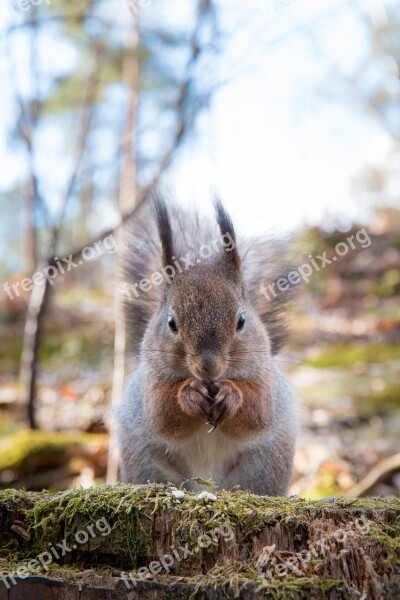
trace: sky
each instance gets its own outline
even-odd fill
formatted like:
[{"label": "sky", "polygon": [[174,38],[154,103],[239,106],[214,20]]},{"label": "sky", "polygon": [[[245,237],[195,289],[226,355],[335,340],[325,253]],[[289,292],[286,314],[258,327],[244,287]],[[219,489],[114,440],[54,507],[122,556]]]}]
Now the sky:
[{"label": "sky", "polygon": [[[304,224],[346,225],[349,220],[368,220],[371,214],[370,207],[362,205],[352,189],[355,178],[368,167],[384,164],[392,143],[390,135],[366,112],[361,98],[344,96],[337,99],[324,92],[329,65],[324,59],[326,53],[344,74],[350,74],[364,58],[369,49],[363,24],[357,11],[357,2],[338,0],[295,0],[286,2],[286,9],[273,15],[259,11],[254,29],[243,28],[243,34],[234,38],[227,54],[237,58],[247,54],[253,45],[253,54],[246,58],[252,65],[216,94],[209,117],[205,119],[202,144],[189,150],[174,177],[172,186],[183,199],[195,197],[200,205],[207,196],[207,187],[212,181],[227,205],[245,229],[262,231],[268,228],[285,231],[292,230]],[[306,29],[311,27],[319,45],[310,43]],[[380,10],[381,1],[369,4],[373,14]],[[323,48],[324,56],[318,53],[319,48]]]},{"label": "sky", "polygon": [[[200,115],[195,136],[191,136],[178,154],[166,179],[168,186],[182,203],[198,205],[208,211],[210,207],[210,190],[216,190],[244,233],[271,231],[290,231],[306,224],[321,224],[327,227],[348,224],[350,220],[367,221],[372,209],[354,195],[353,181],[368,167],[384,165],[392,145],[391,137],[374,118],[366,112],[362,96],[358,90],[342,84],[342,79],[351,78],[370,52],[363,14],[378,21],[386,16],[384,0],[251,0],[245,2],[217,0],[219,25],[223,34],[220,55],[212,69],[218,80],[226,82],[214,93],[209,110]],[[12,109],[5,85],[7,62],[3,39],[0,58],[0,93],[3,100],[0,122],[0,190],[9,188],[21,173],[21,165],[9,151],[6,135],[7,115]],[[158,3],[167,18],[181,28],[190,16],[189,2],[182,0],[167,4],[161,0],[141,0],[143,16],[157,15]],[[0,10],[0,33],[17,18],[7,0],[3,0]],[[53,57],[50,47],[43,50],[51,60],[68,67],[76,59],[67,47]],[[48,156],[41,168],[50,169],[56,179],[69,170],[68,162],[52,164],[52,157]],[[102,218],[107,225],[118,218],[110,206],[104,206]],[[16,47],[22,63],[28,50],[24,41],[19,39]],[[57,145],[57,131],[49,126],[47,133]],[[22,89],[30,78],[23,71],[19,84]],[[116,19],[126,19],[126,11],[115,11]],[[55,191],[53,196],[55,205],[58,197]]]}]

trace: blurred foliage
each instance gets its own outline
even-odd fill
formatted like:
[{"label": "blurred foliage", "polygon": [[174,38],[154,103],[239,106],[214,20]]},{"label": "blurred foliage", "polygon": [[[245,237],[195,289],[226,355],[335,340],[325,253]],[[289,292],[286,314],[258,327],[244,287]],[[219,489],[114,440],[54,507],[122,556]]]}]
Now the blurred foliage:
[{"label": "blurred foliage", "polygon": [[[184,105],[175,103],[186,81],[191,45],[189,29],[150,19],[138,23],[128,16],[110,20],[110,3],[105,0],[54,0],[38,5],[22,28],[28,48],[21,68],[40,79],[29,83],[21,96],[27,113],[18,115],[18,100],[8,126],[9,152],[21,159],[22,130],[27,124],[35,129],[34,162],[38,167],[38,190],[31,223],[24,221],[24,202],[30,184],[25,176],[30,156],[24,156],[20,175],[0,205],[4,260],[0,275],[20,281],[23,277],[24,238],[26,229],[32,226],[38,238],[38,259],[44,256],[74,164],[81,129],[80,110],[88,92],[88,82],[99,79],[91,101],[91,130],[68,201],[60,246],[63,251],[80,244],[117,216],[121,137],[124,130],[128,90],[123,82],[124,60],[136,56],[140,68],[138,120],[134,147],[140,185],[150,178],[176,130],[177,122],[185,111],[189,124],[210,99],[210,79],[207,67],[193,74]],[[354,183],[354,193],[377,207],[375,216],[366,228],[372,245],[358,248],[312,274],[307,286],[298,287],[290,316],[292,335],[291,345],[277,361],[287,370],[300,397],[301,431],[295,467],[294,493],[315,497],[345,493],[383,458],[400,451],[400,223],[398,174],[400,139],[399,101],[400,97],[400,27],[395,19],[365,19],[370,41],[365,59],[349,81],[347,73],[342,76],[367,110],[393,138],[393,149],[384,166],[368,166]],[[38,416],[43,432],[25,431],[25,409],[18,401],[18,373],[27,294],[10,301],[4,293],[0,299],[0,364],[0,486],[25,486],[32,489],[55,489],[92,484],[105,476],[114,336],[111,261],[101,260],[93,270],[84,267],[57,280],[54,301],[47,316],[39,358]],[[344,231],[331,223],[301,231],[291,249],[298,265],[326,252],[329,260],[335,255],[335,247],[363,227],[357,223]],[[373,493],[400,494],[400,474],[392,474],[377,485]],[[328,68],[330,93],[348,99]],[[38,50],[38,40],[53,41],[54,57]],[[138,44],[127,42],[138,33]],[[216,49],[206,43],[212,58]],[[69,56],[68,66],[58,57]],[[148,11],[156,11],[155,1]]]},{"label": "blurred foliage", "polygon": [[[137,166],[138,185],[146,185],[157,171],[160,162],[176,137],[180,119],[186,118],[186,134],[194,124],[206,96],[210,93],[210,84],[201,73],[188,73],[188,65],[193,48],[192,29],[195,25],[194,18],[189,27],[176,28],[166,19],[154,19],[155,5],[146,6],[146,18],[141,21],[139,11],[130,11],[118,0],[111,2],[103,0],[78,1],[54,0],[30,7],[29,13],[20,13],[18,23],[8,31],[9,49],[7,59],[10,75],[7,85],[14,108],[7,122],[8,152],[20,167],[14,188],[3,192],[9,201],[0,207],[0,214],[5,224],[13,219],[13,237],[9,239],[10,230],[3,226],[6,260],[2,266],[3,275],[13,274],[27,268],[32,260],[32,248],[23,243],[23,236],[36,236],[36,263],[46,258],[53,228],[58,226],[58,219],[63,215],[58,252],[65,253],[77,247],[112,222],[117,222],[119,214],[118,196],[120,167],[123,161],[122,149],[131,95],[129,73],[135,67],[129,58],[136,59],[139,72],[136,91],[139,105],[134,124],[135,130],[132,150]],[[184,105],[177,102],[184,87],[187,91]],[[86,119],[89,124],[87,136],[80,140]],[[19,203],[17,224],[14,217],[16,206],[14,202]],[[194,0],[192,4],[193,18],[198,2]],[[207,53],[212,56],[211,44],[207,44]],[[132,198],[136,192],[132,182]]]},{"label": "blurred foliage", "polygon": [[393,360],[400,359],[400,347],[397,345],[373,344],[366,344],[362,345],[353,343],[346,345],[337,345],[333,344],[321,351],[318,355],[313,358],[305,358],[305,363],[317,368],[345,367],[349,367],[356,363],[380,363],[384,364]]},{"label": "blurred foliage", "polygon": [[[309,285],[298,287],[289,317],[291,324],[291,344],[277,361],[289,374],[298,393],[302,424],[296,463],[296,478],[293,491],[315,497],[344,493],[380,459],[400,450],[398,431],[400,426],[400,290],[392,274],[400,263],[400,250],[395,243],[399,235],[399,221],[391,212],[380,211],[366,228],[371,237],[371,246],[354,250],[312,275]],[[74,274],[73,285],[65,278],[58,283],[56,303],[49,313],[41,355],[38,398],[40,426],[54,432],[56,442],[58,430],[106,432],[112,372],[113,334],[112,300],[107,291],[90,282],[84,283],[78,273]],[[14,302],[0,310],[5,343],[0,350],[6,371],[0,379],[0,434],[17,433],[26,418],[17,401],[17,375],[24,307],[18,312]],[[350,230],[329,232],[315,227],[299,233],[294,245],[299,264],[322,252],[334,253],[336,244],[360,229],[356,225]],[[48,470],[62,468],[63,476],[56,485],[75,485],[77,478],[76,461],[61,464]],[[377,487],[376,492],[399,493],[395,477]],[[88,481],[95,480],[102,471],[84,462],[89,471]],[[25,485],[35,488],[46,476],[44,471],[39,479],[23,479]],[[21,436],[22,455],[27,445]]]}]

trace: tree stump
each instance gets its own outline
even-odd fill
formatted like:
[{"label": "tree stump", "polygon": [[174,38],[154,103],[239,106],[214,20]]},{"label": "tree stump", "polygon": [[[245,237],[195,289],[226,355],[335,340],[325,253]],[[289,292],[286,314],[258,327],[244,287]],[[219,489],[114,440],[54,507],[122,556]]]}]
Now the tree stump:
[{"label": "tree stump", "polygon": [[362,599],[400,598],[400,501],[396,499],[374,499],[352,500],[337,498],[314,501],[296,498],[272,498],[256,496],[244,491],[216,491],[206,494],[184,493],[164,485],[131,486],[118,484],[52,494],[9,490],[0,491],[0,600],[27,600],[170,599],[174,598],[225,599],[293,598]]}]

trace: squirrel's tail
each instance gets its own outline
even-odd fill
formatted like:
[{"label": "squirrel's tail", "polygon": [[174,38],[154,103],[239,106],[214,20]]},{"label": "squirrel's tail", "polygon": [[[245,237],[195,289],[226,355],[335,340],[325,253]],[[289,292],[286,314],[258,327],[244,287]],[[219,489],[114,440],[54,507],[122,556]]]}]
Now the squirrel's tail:
[{"label": "squirrel's tail", "polygon": [[[127,336],[127,346],[129,354],[138,355],[146,327],[162,302],[163,286],[174,269],[174,260],[189,253],[196,255],[202,245],[214,242],[219,232],[216,219],[212,220],[184,210],[173,204],[167,206],[157,192],[153,192],[153,202],[143,204],[125,226],[122,244],[122,258],[119,289],[122,297]],[[284,242],[264,237],[243,240],[232,231],[240,261],[240,268],[246,300],[253,306],[268,332],[274,354],[278,352],[285,341],[286,330],[283,316],[289,299],[288,292],[278,293],[269,287],[287,272],[287,267],[283,259],[286,246]],[[231,219],[220,203],[216,202],[217,217],[220,224],[225,220],[232,227]],[[173,248],[177,256],[168,256]],[[171,265],[166,269],[163,264]],[[164,240],[161,245],[160,236]]]},{"label": "squirrel's tail", "polygon": [[122,238],[121,259],[118,276],[119,286],[118,292],[121,298],[127,339],[127,351],[129,355],[138,355],[141,343],[148,323],[153,315],[157,310],[162,297],[161,285],[152,285],[152,277],[154,273],[159,272],[162,264],[160,243],[157,228],[151,208],[148,202],[144,202],[130,219],[125,223]]},{"label": "squirrel's tail", "polygon": [[268,333],[271,343],[272,354],[277,354],[286,342],[287,334],[287,328],[286,311],[293,294],[293,287],[282,292],[276,289],[276,283],[281,278],[285,278],[290,270],[290,265],[288,257],[288,240],[274,237],[260,236],[245,241],[239,246],[242,259],[242,275],[244,283],[246,297],[257,313]]}]

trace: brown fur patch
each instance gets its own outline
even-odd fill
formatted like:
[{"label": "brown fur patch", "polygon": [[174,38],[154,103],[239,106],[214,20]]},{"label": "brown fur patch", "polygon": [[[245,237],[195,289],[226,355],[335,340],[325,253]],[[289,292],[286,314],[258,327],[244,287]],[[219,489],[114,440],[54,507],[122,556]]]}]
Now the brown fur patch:
[{"label": "brown fur patch", "polygon": [[246,439],[259,432],[268,428],[271,420],[271,409],[268,404],[269,392],[265,385],[258,382],[235,381],[230,383],[239,389],[243,399],[243,401],[236,413],[229,417],[220,425],[220,429],[228,436],[237,439]]},{"label": "brown fur patch", "polygon": [[152,427],[158,433],[168,438],[175,440],[180,440],[190,437],[201,425],[204,421],[198,416],[184,412],[178,402],[178,396],[179,390],[182,386],[182,381],[170,382],[155,385],[151,394],[151,405],[150,407]]}]

